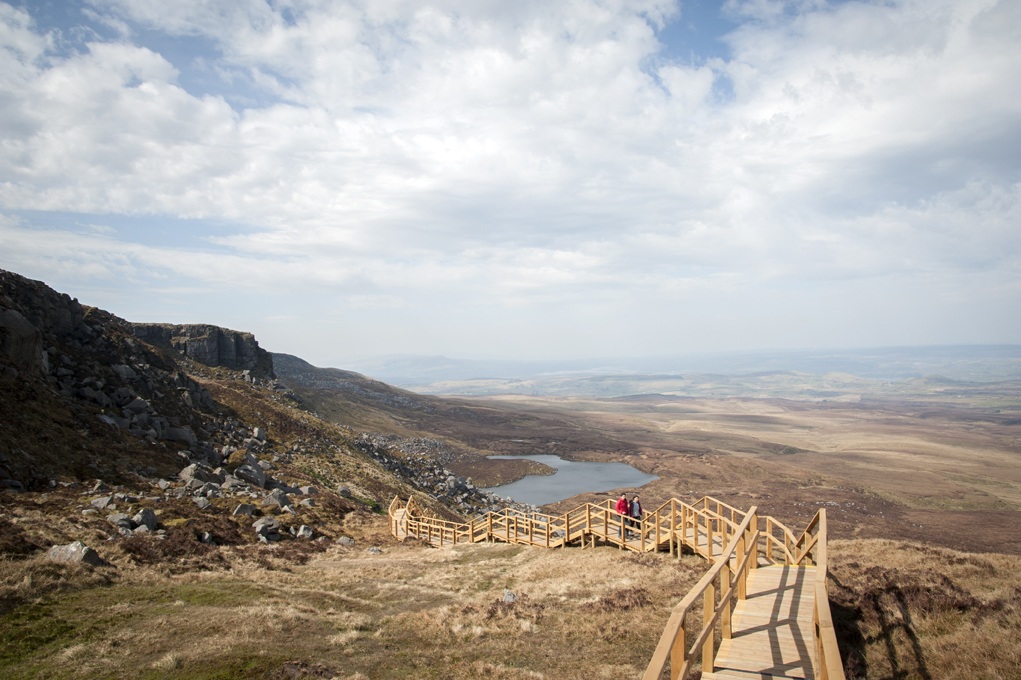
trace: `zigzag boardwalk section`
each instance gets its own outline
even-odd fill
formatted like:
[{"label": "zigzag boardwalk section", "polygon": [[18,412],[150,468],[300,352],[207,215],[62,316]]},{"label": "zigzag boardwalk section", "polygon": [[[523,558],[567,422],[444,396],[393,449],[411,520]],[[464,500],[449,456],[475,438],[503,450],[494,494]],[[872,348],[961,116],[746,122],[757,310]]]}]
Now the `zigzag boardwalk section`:
[{"label": "zigzag boardwalk section", "polygon": [[[697,669],[704,680],[748,680],[778,678],[843,680],[844,674],[830,616],[826,584],[827,564],[827,534],[825,509],[820,510],[799,537],[774,518],[759,515],[756,506],[745,512],[707,496],[691,504],[673,498],[635,522],[614,512],[611,500],[601,504],[585,504],[558,516],[509,510],[488,513],[460,523],[430,516],[416,500],[395,498],[389,508],[391,533],[398,538],[414,537],[438,546],[485,542],[515,543],[547,548],[608,546],[635,552],[667,551],[679,559],[684,549],[704,557],[711,566],[702,578],[673,609],[642,680],[658,680],[667,671],[671,680],[683,679]],[[695,630],[693,613],[701,613],[700,629]]]}]

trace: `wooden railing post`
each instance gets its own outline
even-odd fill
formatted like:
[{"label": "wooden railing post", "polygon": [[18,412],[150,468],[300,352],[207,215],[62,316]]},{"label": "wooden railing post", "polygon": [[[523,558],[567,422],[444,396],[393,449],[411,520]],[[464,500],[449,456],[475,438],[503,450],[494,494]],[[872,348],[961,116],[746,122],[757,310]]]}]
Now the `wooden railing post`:
[{"label": "wooden railing post", "polygon": [[[714,670],[714,636],[711,631],[702,645],[702,669],[703,673],[712,673]],[[715,585],[710,581],[704,591],[703,621],[710,621],[713,619],[715,610]]]},{"label": "wooden railing post", "polygon": [[685,617],[682,617],[681,623],[671,651],[670,662],[670,674],[671,680],[683,680],[680,676],[680,672],[686,663],[687,651],[685,628]]},{"label": "wooden railing post", "polygon": [[677,534],[677,524],[676,501],[672,499],[671,501],[670,520],[670,541],[671,555],[673,555],[673,551],[675,547],[677,543],[677,555],[680,555],[679,540]]},{"label": "wooden railing post", "polygon": [[731,604],[733,596],[731,580],[731,570],[728,564],[721,569],[720,576],[721,582],[720,586],[721,590],[721,599],[724,592],[728,594],[726,602],[721,600],[720,604],[721,608],[721,630],[723,639],[731,639],[732,634],[731,617]]}]

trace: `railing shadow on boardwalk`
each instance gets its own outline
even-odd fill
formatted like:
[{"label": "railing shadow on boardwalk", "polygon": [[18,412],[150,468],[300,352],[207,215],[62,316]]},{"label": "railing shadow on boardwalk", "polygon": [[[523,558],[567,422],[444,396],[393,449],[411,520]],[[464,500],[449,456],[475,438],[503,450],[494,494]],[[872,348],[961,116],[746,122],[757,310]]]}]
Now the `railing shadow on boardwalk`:
[{"label": "railing shadow on boardwalk", "polygon": [[[437,546],[485,542],[504,542],[551,548],[610,546],[633,552],[667,551],[679,559],[683,549],[691,550],[711,563],[707,572],[673,610],[643,678],[656,680],[668,669],[671,680],[687,677],[698,661],[703,679],[792,677],[842,680],[844,675],[832,623],[827,592],[827,530],[825,510],[821,509],[799,537],[770,516],[759,516],[756,506],[745,512],[707,496],[691,504],[673,498],[647,514],[638,523],[613,511],[611,499],[602,504],[583,504],[559,516],[506,509],[477,516],[464,523],[433,517],[415,498],[393,500],[388,511],[391,532],[396,538],[415,537]],[[800,624],[776,615],[759,624],[752,606],[764,602],[767,609],[781,606],[786,595],[798,598],[785,604],[806,613]],[[773,583],[766,573],[782,569],[785,575],[796,569],[796,587]],[[687,632],[689,612],[701,602],[703,623],[700,631]],[[735,628],[735,619],[754,621],[750,626]],[[755,634],[760,629],[767,636],[765,645]],[[788,627],[783,636],[778,632],[781,626]]]}]

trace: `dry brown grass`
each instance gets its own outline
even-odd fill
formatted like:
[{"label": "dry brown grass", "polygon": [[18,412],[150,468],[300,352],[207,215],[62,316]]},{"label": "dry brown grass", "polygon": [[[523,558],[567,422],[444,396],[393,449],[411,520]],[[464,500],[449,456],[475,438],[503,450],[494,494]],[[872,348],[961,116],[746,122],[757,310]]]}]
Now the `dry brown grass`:
[{"label": "dry brown grass", "polygon": [[833,542],[830,594],[849,678],[982,678],[1007,680],[1021,678],[1021,558],[1009,555],[961,553],[925,545],[882,540]]},{"label": "dry brown grass", "polygon": [[[220,549],[229,567],[175,574],[142,566],[116,573],[113,569],[59,569],[66,584],[60,598],[44,597],[46,585],[21,595],[1,623],[18,637],[4,643],[0,671],[8,677],[60,676],[93,677],[411,677],[475,678],[482,672],[508,678],[634,677],[645,665],[671,606],[701,572],[703,562],[692,556],[679,563],[667,556],[635,556],[610,549],[549,551],[494,544],[438,549],[390,544],[382,555],[370,555],[363,545],[347,549],[335,547],[301,565],[286,557],[280,547],[252,546]],[[0,565],[4,583],[15,591],[28,573],[45,574],[54,569],[35,560]],[[504,601],[505,588],[515,593],[514,602]]]}]

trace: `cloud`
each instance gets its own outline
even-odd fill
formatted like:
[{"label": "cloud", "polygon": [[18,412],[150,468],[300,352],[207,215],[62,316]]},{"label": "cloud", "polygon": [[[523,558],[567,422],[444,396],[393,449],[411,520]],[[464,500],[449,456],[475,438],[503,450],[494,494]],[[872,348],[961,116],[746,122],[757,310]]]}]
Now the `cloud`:
[{"label": "cloud", "polygon": [[[623,314],[701,295],[720,303],[763,286],[840,286],[881,296],[871,282],[893,276],[958,278],[992,270],[1004,281],[1017,280],[1021,141],[1021,108],[1011,87],[1021,76],[1021,9],[1007,0],[904,0],[897,2],[727,2],[729,57],[675,62],[657,35],[684,7],[664,0],[548,2],[295,2],[90,0],[64,27],[38,26],[28,12],[0,3],[0,210],[16,216],[0,226],[6,248],[0,266],[50,271],[66,261],[80,277],[128,276],[140,281],[172,279],[223,289],[308,291],[359,309],[395,310],[443,299],[474,308],[535,309],[528,323],[541,323],[550,304],[588,309],[594,295]],[[81,214],[98,229],[46,230],[31,215],[48,212]],[[180,221],[181,238],[154,240],[150,218]],[[136,227],[104,225],[103,214],[137,219]],[[43,238],[68,244],[50,253],[40,246]],[[821,295],[805,306],[829,306]]]}]

